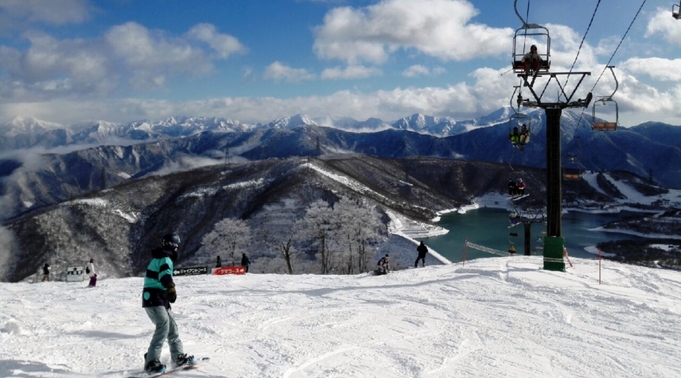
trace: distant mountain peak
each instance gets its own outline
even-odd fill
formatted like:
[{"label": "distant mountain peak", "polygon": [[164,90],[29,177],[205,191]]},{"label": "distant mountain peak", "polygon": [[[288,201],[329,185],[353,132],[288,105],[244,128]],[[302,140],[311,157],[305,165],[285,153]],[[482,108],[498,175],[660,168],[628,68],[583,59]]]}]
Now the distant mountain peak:
[{"label": "distant mountain peak", "polygon": [[0,133],[4,134],[7,137],[12,137],[21,134],[39,134],[49,130],[59,129],[64,127],[63,125],[56,123],[42,120],[32,117],[17,116],[11,120],[1,125],[0,126]]}]

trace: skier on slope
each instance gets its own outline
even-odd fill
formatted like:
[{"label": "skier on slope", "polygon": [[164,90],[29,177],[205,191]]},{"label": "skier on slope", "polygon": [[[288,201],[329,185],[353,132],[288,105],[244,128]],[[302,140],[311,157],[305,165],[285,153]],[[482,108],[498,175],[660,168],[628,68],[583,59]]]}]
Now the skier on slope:
[{"label": "skier on slope", "polygon": [[418,264],[419,260],[423,261],[422,262],[422,267],[425,267],[425,258],[428,252],[428,250],[427,245],[426,247],[422,240],[417,248],[418,255],[414,266],[416,268]]},{"label": "skier on slope", "polygon": [[96,271],[94,265],[94,259],[90,259],[90,260],[86,267],[86,275],[87,273],[90,279],[88,287],[96,287],[97,277]]},{"label": "skier on slope", "polygon": [[179,331],[171,311],[170,303],[174,303],[177,297],[172,274],[180,242],[179,236],[173,233],[165,235],[162,239],[161,247],[155,248],[152,252],[152,259],[147,268],[144,281],[143,296],[143,307],[156,328],[145,357],[145,371],[150,374],[165,372],[166,366],[160,363],[160,358],[164,342],[167,338],[174,368],[194,363],[194,356],[189,356],[183,352],[183,345],[179,337]]},{"label": "skier on slope", "polygon": [[388,273],[390,268],[389,263],[389,255],[387,254],[379,260],[375,271],[376,274],[384,274]]}]

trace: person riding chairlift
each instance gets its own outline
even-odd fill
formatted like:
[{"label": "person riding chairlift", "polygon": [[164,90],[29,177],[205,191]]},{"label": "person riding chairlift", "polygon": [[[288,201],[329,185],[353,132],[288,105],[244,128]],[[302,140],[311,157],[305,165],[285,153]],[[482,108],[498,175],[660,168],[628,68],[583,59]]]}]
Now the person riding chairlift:
[{"label": "person riding chairlift", "polygon": [[522,124],[519,134],[519,142],[521,145],[525,145],[529,141],[529,137],[530,135],[529,130],[526,124]]},{"label": "person riding chairlift", "polygon": [[509,136],[509,140],[515,145],[519,143],[520,141],[520,134],[517,126],[513,128],[513,129]]},{"label": "person riding chairlift", "polygon": [[516,193],[521,196],[524,195],[526,186],[522,179],[523,178],[518,178],[517,182],[515,183],[516,187]]},{"label": "person riding chairlift", "polygon": [[524,66],[525,76],[525,82],[524,86],[528,86],[527,79],[530,74],[532,77],[532,82],[528,85],[532,86],[540,68],[542,59],[540,55],[538,54],[536,45],[532,45],[529,52],[525,54],[521,60]]}]

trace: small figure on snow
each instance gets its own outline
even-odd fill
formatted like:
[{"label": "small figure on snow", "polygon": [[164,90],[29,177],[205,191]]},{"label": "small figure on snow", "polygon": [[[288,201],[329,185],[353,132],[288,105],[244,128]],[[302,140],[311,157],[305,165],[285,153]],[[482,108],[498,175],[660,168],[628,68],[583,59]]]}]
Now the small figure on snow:
[{"label": "small figure on snow", "polygon": [[90,260],[86,267],[86,273],[90,278],[89,284],[88,287],[94,287],[96,286],[97,276],[94,265],[94,261],[95,260],[91,259]]},{"label": "small figure on snow", "polygon": [[249,258],[247,257],[246,253],[244,253],[242,254],[241,265],[245,267],[245,272],[248,273],[250,262]]},{"label": "small figure on snow", "polygon": [[161,246],[151,251],[152,258],[147,268],[144,281],[143,296],[143,307],[156,328],[145,357],[145,371],[150,374],[165,372],[166,366],[159,362],[164,342],[167,338],[171,355],[172,363],[176,367],[194,363],[194,356],[189,356],[183,352],[183,345],[179,337],[179,331],[171,310],[170,303],[174,303],[177,298],[175,286],[172,276],[180,242],[179,236],[173,233],[165,235],[162,239]]},{"label": "small figure on snow", "polygon": [[221,258],[218,254],[216,262],[216,268],[220,268],[222,264]]},{"label": "small figure on snow", "polygon": [[376,273],[377,274],[384,274],[388,273],[390,268],[389,265],[389,255],[387,254],[379,260],[377,264]]},{"label": "small figure on snow", "polygon": [[418,256],[415,262],[415,269],[417,266],[420,259],[422,262],[422,267],[425,267],[425,259],[427,252],[428,254],[428,249],[423,242],[422,240],[417,248]]},{"label": "small figure on snow", "polygon": [[49,282],[50,280],[50,265],[47,263],[45,263],[45,264],[42,269],[43,269],[43,275],[42,282],[47,281]]}]

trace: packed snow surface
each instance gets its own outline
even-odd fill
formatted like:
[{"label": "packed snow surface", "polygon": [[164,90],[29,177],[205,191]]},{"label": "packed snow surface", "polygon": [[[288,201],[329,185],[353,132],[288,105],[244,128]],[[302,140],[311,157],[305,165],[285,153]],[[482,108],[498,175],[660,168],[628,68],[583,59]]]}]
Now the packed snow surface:
[{"label": "packed snow surface", "polygon": [[[173,308],[186,353],[211,357],[197,369],[173,374],[184,377],[268,377],[285,378],[342,377],[677,377],[681,376],[681,327],[677,326],[681,312],[681,276],[680,272],[603,262],[599,285],[599,260],[572,259],[574,267],[562,272],[542,270],[542,256],[491,257],[462,263],[396,271],[382,277],[366,274],[345,276],[247,274],[240,276],[176,276],[178,299]],[[0,377],[124,377],[139,373],[154,328],[141,306],[142,278],[102,279],[95,288],[86,288],[87,282],[0,283]],[[169,356],[166,344],[161,360],[168,362]]]}]

